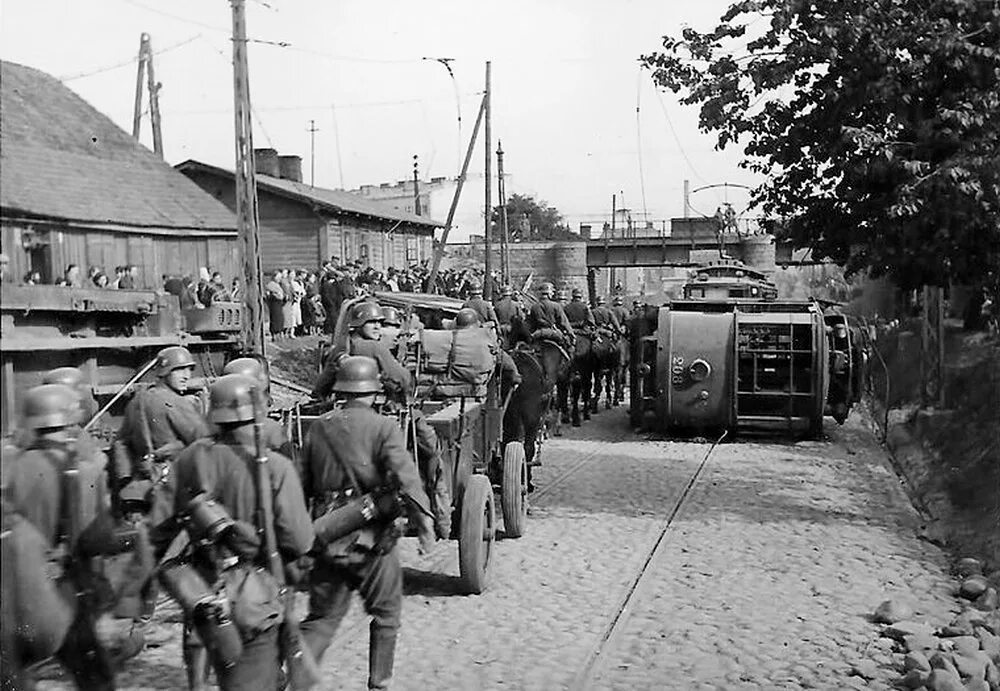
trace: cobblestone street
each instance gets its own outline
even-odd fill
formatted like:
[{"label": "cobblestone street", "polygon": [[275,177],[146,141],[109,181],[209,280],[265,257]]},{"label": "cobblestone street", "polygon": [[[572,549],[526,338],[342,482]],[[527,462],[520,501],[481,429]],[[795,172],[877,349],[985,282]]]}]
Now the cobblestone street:
[{"label": "cobblestone street", "polygon": [[[525,537],[496,542],[491,585],[481,597],[458,594],[457,542],[442,544],[429,557],[417,557],[413,540],[403,540],[407,577],[402,632],[397,653],[395,689],[666,689],[887,688],[894,677],[888,646],[868,616],[884,598],[901,594],[921,605],[915,617],[942,624],[955,608],[944,553],[915,537],[920,522],[873,438],[854,420],[841,429],[830,424],[828,441],[791,443],[724,443],[716,447],[667,531],[662,529],[711,444],[641,440],[628,433],[624,412],[618,409],[546,443]],[[367,671],[367,624],[358,601],[323,662],[324,688],[364,688]],[[178,624],[160,626],[162,644],[132,661],[121,677],[121,689],[183,687]],[[851,675],[852,665],[866,658],[880,662],[880,676],[868,682]],[[57,681],[42,688],[63,688]]]}]

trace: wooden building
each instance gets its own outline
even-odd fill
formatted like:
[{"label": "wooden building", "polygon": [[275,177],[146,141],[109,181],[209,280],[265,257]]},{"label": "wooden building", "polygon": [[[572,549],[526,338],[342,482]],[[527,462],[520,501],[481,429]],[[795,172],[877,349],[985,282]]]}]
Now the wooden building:
[{"label": "wooden building", "polygon": [[197,275],[200,266],[216,268],[228,279],[239,275],[236,220],[232,212],[126,133],[57,79],[33,68],[9,62],[0,62],[0,240],[3,252],[10,256],[10,278],[17,282],[29,271],[39,271],[45,284],[57,281],[68,264],[78,264],[85,279],[90,266],[100,267],[113,281],[115,266],[135,265],[140,273],[137,288],[162,288],[162,275]]},{"label": "wooden building", "polygon": [[[300,156],[279,156],[274,149],[256,149],[255,156],[262,262],[265,273],[280,268],[314,270],[333,255],[343,261],[361,260],[366,265],[379,270],[394,266],[400,268],[432,257],[433,233],[441,224],[427,217],[387,207],[348,192],[311,186],[302,182]],[[189,159],[176,167],[202,188],[231,209],[235,209],[234,172]]]}]

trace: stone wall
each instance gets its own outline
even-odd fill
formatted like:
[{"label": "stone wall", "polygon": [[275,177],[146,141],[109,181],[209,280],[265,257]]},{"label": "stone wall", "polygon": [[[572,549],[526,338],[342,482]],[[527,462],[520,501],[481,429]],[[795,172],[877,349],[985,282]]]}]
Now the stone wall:
[{"label": "stone wall", "polygon": [[[544,281],[551,281],[558,287],[587,289],[586,243],[582,241],[562,242],[545,241],[512,243],[509,247],[510,269],[512,284],[521,287],[530,275],[533,287]],[[483,266],[485,255],[483,243],[478,242],[449,245],[441,268],[463,269]],[[491,253],[492,268],[500,269],[500,251],[495,247]]]}]

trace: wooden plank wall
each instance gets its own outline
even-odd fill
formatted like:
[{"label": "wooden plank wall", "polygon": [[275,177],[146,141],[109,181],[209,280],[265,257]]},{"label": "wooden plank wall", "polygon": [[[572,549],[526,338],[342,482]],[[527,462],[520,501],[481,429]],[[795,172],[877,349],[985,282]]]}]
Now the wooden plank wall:
[{"label": "wooden plank wall", "polygon": [[[53,280],[59,280],[68,264],[78,264],[85,276],[90,266],[100,267],[113,282],[115,266],[133,264],[139,269],[139,288],[161,289],[163,275],[190,275],[197,279],[199,267],[203,266],[220,271],[227,283],[239,275],[238,245],[235,235],[207,237],[183,237],[135,233],[72,229],[50,230],[47,234],[50,245]],[[29,253],[24,249],[21,240],[24,227],[5,224],[0,226],[3,250],[10,258],[10,273],[12,282],[20,282],[30,267]],[[38,226],[34,232],[40,233]]]}]

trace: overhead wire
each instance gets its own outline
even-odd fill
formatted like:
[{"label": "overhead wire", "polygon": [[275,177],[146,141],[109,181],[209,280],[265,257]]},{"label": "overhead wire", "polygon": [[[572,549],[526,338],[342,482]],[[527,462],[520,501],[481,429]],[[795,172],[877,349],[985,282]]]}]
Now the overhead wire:
[{"label": "overhead wire", "polygon": [[[79,73],[56,77],[59,81],[64,83],[75,80],[107,72],[136,64],[139,59],[137,55],[129,59],[110,65]],[[197,34],[186,39],[161,49],[152,52],[153,56],[160,55],[169,52],[201,38],[203,34]]]},{"label": "overhead wire", "polygon": [[639,178],[641,195],[644,217],[648,216],[647,210],[642,151],[641,125],[640,106],[640,100],[642,77],[642,66],[640,62],[636,86],[636,124],[637,154],[639,173]]},{"label": "overhead wire", "polygon": [[659,89],[654,80],[654,90],[657,96],[658,101],[674,140],[683,158],[687,164],[693,176],[702,182],[708,184],[706,179],[702,177],[695,167],[686,153],[669,115]]}]

